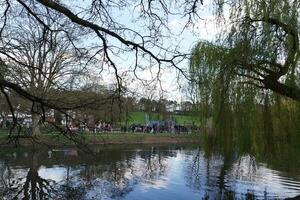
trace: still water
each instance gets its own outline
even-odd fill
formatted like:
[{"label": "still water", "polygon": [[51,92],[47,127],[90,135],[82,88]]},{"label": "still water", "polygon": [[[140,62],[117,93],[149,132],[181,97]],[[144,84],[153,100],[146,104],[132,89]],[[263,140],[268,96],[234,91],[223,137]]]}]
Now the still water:
[{"label": "still water", "polygon": [[155,199],[167,200],[180,199],[188,200],[193,199],[281,199],[293,197],[300,195],[300,169],[291,162],[297,162],[297,154],[292,154],[292,157],[282,159],[279,166],[268,161],[273,159],[259,160],[250,153],[238,153],[233,150],[229,156],[221,151],[208,152],[199,145],[192,145],[182,146],[178,145],[156,146],[150,145],[146,146],[126,146],[94,147],[98,155],[92,156],[73,148],[35,149],[0,149],[0,199],[124,199],[128,200]]}]

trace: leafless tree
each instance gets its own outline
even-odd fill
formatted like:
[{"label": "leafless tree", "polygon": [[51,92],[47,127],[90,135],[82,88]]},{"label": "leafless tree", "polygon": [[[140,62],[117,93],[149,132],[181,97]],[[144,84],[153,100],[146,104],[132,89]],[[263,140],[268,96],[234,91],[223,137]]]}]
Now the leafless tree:
[{"label": "leafless tree", "polygon": [[[179,47],[173,44],[164,45],[164,40],[169,39],[170,33],[168,25],[170,15],[185,18],[188,26],[197,16],[197,8],[203,3],[201,0],[185,1],[178,0],[174,1],[167,1],[137,0],[128,2],[117,0],[93,0],[81,3],[49,0],[1,0],[0,19],[0,35],[1,39],[0,50],[0,86],[12,113],[14,109],[10,102],[10,93],[14,92],[31,102],[34,126],[37,127],[39,121],[45,121],[45,110],[51,108],[67,115],[66,110],[87,105],[94,101],[85,99],[74,105],[68,104],[63,104],[64,99],[54,98],[49,94],[51,89],[62,90],[66,79],[71,80],[70,74],[79,69],[81,71],[96,63],[96,71],[100,73],[105,67],[114,75],[117,88],[116,93],[121,94],[124,87],[122,87],[124,81],[120,72],[124,69],[133,74],[132,76],[146,84],[155,80],[159,81],[163,69],[171,67],[187,77],[185,70],[181,69],[178,64],[187,58],[187,54],[181,53]],[[122,22],[117,14],[122,13],[132,14],[135,18],[138,29],[131,26],[128,21]],[[151,80],[144,82],[137,72],[149,69],[154,72]],[[38,128],[33,132],[38,133]]]},{"label": "leafless tree", "polygon": [[[41,26],[29,16],[26,16],[26,13],[20,13],[19,17],[14,17],[14,22],[7,26],[3,33],[0,41],[2,47],[0,50],[2,62],[5,63],[6,79],[18,85],[31,94],[40,98],[49,97],[49,93],[51,89],[64,89],[66,84],[69,83],[69,79],[84,72],[80,68],[81,64],[80,61],[85,56],[84,49],[74,48],[75,43],[78,43],[74,34],[79,34],[75,27],[69,26],[64,22],[57,23],[60,16],[56,14],[49,14],[49,17],[44,17],[45,23],[50,27],[56,29],[72,29],[68,33],[57,31],[50,31]],[[42,112],[41,103],[32,101],[31,110],[33,125],[33,135],[39,134],[39,124]]]}]

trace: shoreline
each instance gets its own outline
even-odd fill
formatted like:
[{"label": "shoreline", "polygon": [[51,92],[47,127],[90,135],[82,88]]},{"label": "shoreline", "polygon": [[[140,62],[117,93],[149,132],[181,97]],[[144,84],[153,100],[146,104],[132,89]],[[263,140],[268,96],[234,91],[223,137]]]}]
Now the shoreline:
[{"label": "shoreline", "polygon": [[9,147],[20,146],[26,147],[31,146],[76,146],[77,144],[88,145],[115,145],[138,144],[142,144],[140,145],[149,144],[189,144],[187,143],[193,144],[200,142],[200,134],[174,134],[162,133],[158,134],[136,133],[111,133],[91,134],[71,136],[72,137],[68,138],[62,134],[55,133],[53,134],[41,134],[40,136],[32,138],[33,137],[23,138],[25,137],[20,138],[16,141],[12,140],[8,144],[9,140],[8,137],[4,135],[0,136],[0,146]]}]

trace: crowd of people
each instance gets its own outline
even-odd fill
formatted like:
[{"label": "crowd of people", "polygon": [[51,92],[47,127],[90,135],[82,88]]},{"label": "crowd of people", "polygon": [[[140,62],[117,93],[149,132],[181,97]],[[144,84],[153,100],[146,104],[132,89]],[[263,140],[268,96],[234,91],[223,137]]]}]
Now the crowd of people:
[{"label": "crowd of people", "polygon": [[111,132],[112,130],[112,125],[110,123],[106,122],[99,121],[99,123],[95,125],[94,132]]},{"label": "crowd of people", "polygon": [[99,122],[94,125],[95,126],[90,126],[90,127],[85,124],[76,125],[72,123],[71,122],[68,126],[69,131],[74,132],[91,132],[95,133],[104,132],[111,132],[112,130],[112,125],[110,123],[106,122],[99,121]]},{"label": "crowd of people", "polygon": [[[189,132],[189,129],[185,126],[180,125],[176,125],[168,126],[164,124],[154,124],[146,125],[136,124],[132,124],[128,127],[124,127],[126,126],[121,127],[121,129],[115,128],[114,130],[123,132],[144,133],[185,133]],[[76,126],[72,124],[69,124],[68,129],[72,132],[84,132],[95,133],[112,132],[113,129],[111,123],[99,121],[99,122],[94,125],[95,126],[88,127],[86,124],[82,125]]]},{"label": "crowd of people", "polygon": [[129,127],[129,131],[133,132],[150,133],[185,133],[189,132],[188,128],[184,126],[180,125],[177,125],[169,126],[157,124],[153,125],[145,125],[137,124],[133,124]]}]

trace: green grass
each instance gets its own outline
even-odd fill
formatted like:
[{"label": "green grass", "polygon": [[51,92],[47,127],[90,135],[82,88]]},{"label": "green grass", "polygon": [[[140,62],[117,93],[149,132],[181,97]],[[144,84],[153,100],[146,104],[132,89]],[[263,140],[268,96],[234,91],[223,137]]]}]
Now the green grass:
[{"label": "green grass", "polygon": [[194,122],[194,125],[200,125],[200,121],[198,117],[196,116],[180,115],[172,115],[173,118],[174,116],[176,123],[177,123],[181,125],[192,125]]},{"label": "green grass", "polygon": [[145,115],[144,114],[146,113],[142,112],[132,112],[129,117],[129,122],[128,120],[129,125],[134,123],[137,124],[137,123],[140,124],[144,124],[145,122],[144,117]]},{"label": "green grass", "polygon": [[0,136],[7,135],[8,133],[8,129],[0,128]]},{"label": "green grass", "polygon": [[[155,134],[137,133],[103,133],[99,134],[79,134],[72,137],[74,139],[79,142],[83,144],[91,144],[89,145],[98,144],[150,144],[155,143],[155,144],[178,143],[198,143],[200,139],[200,136],[195,134],[180,134],[178,135],[166,133]],[[57,146],[71,145],[75,145],[75,143],[63,135],[58,133],[54,133],[50,134],[48,133],[44,133],[39,136],[35,138],[39,143]],[[19,143],[23,146],[31,146],[32,144],[30,139],[26,138],[20,138]],[[5,143],[8,139],[6,134],[0,135],[0,143]]]},{"label": "green grass", "polygon": [[[199,126],[200,124],[200,122],[197,116],[181,115],[180,115],[173,114],[168,117],[171,119],[175,119],[176,123],[182,125],[192,125],[194,121],[194,124]],[[129,118],[128,124],[133,124],[133,123],[137,124],[137,123],[141,124],[145,124],[145,112],[132,112]],[[156,120],[163,119],[161,118],[163,117],[156,113],[150,113],[149,116],[150,120]]]}]

